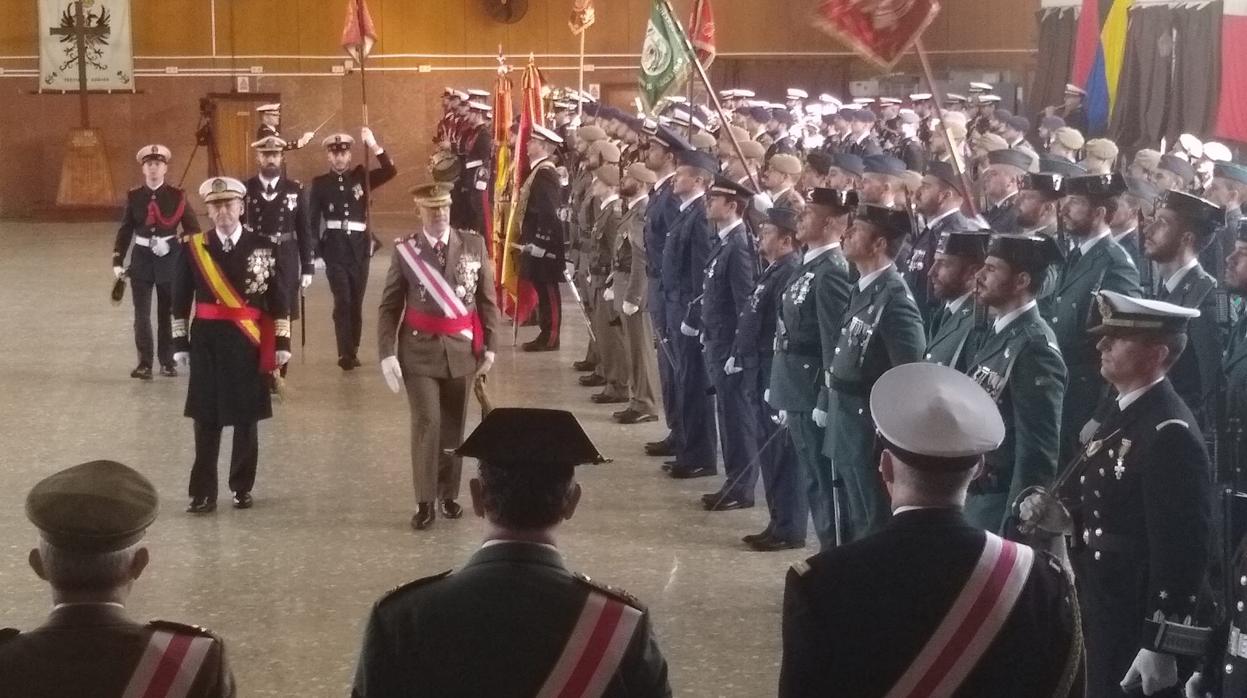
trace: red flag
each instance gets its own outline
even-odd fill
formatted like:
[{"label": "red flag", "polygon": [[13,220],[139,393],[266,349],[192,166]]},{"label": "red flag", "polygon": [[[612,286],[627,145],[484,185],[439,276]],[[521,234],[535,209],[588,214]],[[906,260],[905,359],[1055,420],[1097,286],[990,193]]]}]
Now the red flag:
[{"label": "red flag", "polygon": [[696,53],[698,59],[704,68],[708,68],[715,58],[717,53],[716,44],[716,28],[710,0],[696,0],[689,23],[689,36]]},{"label": "red flag", "polygon": [[358,62],[369,54],[377,38],[374,25],[365,0],[349,0],[347,6],[347,14],[342,36],[342,47]]},{"label": "red flag", "polygon": [[571,15],[569,19],[569,27],[574,35],[579,35],[596,22],[596,15],[593,0],[573,0],[573,5]]},{"label": "red flag", "polygon": [[864,57],[885,68],[891,68],[899,59],[920,37],[939,12],[940,6],[939,0],[823,0],[815,12],[815,26],[847,44]]}]

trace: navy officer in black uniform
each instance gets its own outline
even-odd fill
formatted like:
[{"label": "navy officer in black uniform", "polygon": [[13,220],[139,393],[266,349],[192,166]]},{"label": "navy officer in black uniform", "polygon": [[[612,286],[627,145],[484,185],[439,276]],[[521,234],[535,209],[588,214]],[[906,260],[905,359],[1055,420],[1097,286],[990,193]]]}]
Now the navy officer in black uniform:
[{"label": "navy officer in black uniform", "polygon": [[[163,376],[177,376],[172,356],[171,311],[173,276],[180,262],[181,237],[200,231],[199,223],[182,190],[165,183],[171,152],[164,145],[154,144],[141,148],[135,156],[144,173],[145,184],[130,190],[115,241],[112,259],[114,276],[120,280],[125,275],[131,282],[134,311],[134,333],[139,365],[131,372],[131,377],[146,380],[152,379],[153,359],[153,342],[150,317],[152,289],[157,293],[157,335],[155,350]],[[129,268],[123,266],[128,251],[130,255]]]},{"label": "navy officer in black uniform", "polygon": [[362,310],[371,257],[375,250],[374,239],[368,225],[368,194],[397,176],[397,169],[387,153],[381,147],[370,129],[366,127],[362,129],[362,141],[377,158],[378,166],[367,173],[368,187],[364,182],[365,172],[362,164],[351,168],[353,138],[347,134],[334,134],[323,140],[331,170],[313,179],[309,200],[309,228],[313,235],[319,235],[318,253],[325,263],[325,272],[334,300],[333,316],[339,367],[348,372],[361,365],[357,356],[362,330]]},{"label": "navy officer in black uniform", "polygon": [[[918,362],[890,369],[872,386],[870,405],[880,445],[877,465],[891,496],[892,514],[878,533],[795,564],[787,576],[783,613],[783,654],[778,695],[782,698],[842,696],[857,698],[923,695],[1026,698],[1082,697],[1080,656],[1073,589],[1054,557],[971,526],[962,513],[968,488],[985,453],[1000,445],[1006,431],[995,405],[968,377],[948,367]],[[986,598],[998,605],[987,621],[969,611]]]},{"label": "navy officer in black uniform", "polygon": [[654,638],[649,614],[635,598],[568,570],[557,547],[556,533],[561,523],[573,516],[582,496],[574,467],[604,461],[572,414],[558,410],[499,408],[491,411],[455,454],[479,459],[479,474],[469,482],[474,512],[489,523],[485,542],[461,570],[428,577],[402,586],[380,599],[372,609],[364,636],[352,693],[353,698],[388,698],[411,695],[512,697],[590,695],[608,698],[662,698],[671,695],[665,661]]}]

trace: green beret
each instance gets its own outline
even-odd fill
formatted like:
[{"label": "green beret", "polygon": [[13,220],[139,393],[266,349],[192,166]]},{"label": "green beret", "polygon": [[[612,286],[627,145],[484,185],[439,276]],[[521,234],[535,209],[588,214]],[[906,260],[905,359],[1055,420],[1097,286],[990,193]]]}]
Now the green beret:
[{"label": "green beret", "polygon": [[158,509],[158,496],[151,482],[133,469],[114,461],[92,461],[63,470],[40,481],[29,493],[26,500],[26,516],[40,531],[43,538],[56,548],[83,553],[107,553],[124,549],[139,541],[156,517]]}]

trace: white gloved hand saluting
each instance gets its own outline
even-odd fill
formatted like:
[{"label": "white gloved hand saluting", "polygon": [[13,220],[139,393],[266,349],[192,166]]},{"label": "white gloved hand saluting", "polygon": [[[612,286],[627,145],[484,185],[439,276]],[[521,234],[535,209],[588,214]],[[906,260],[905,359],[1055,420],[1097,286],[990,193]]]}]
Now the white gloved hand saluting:
[{"label": "white gloved hand saluting", "polygon": [[118,266],[113,266],[112,268],[114,275],[115,279],[120,279],[124,275],[125,271],[124,267]]},{"label": "white gloved hand saluting", "polygon": [[812,413],[812,419],[817,426],[824,429],[827,425],[827,421],[828,413],[823,410],[815,408]]},{"label": "white gloved hand saluting", "polygon": [[276,350],[276,361],[279,367],[287,364],[292,357],[292,353],[290,351],[280,350]]},{"label": "white gloved hand saluting", "polygon": [[1177,684],[1179,680],[1177,672],[1176,660],[1173,655],[1140,649],[1120,684],[1123,690],[1128,692],[1141,686],[1144,694],[1150,696]]},{"label": "white gloved hand saluting", "polygon": [[300,284],[302,289],[306,289],[312,284],[313,280],[313,274],[302,274]]},{"label": "white gloved hand saluting", "polygon": [[625,316],[631,316],[635,314],[639,311],[639,306],[624,300],[622,304],[622,311]]},{"label": "white gloved hand saluting", "polygon": [[699,331],[695,328],[691,326],[686,323],[682,322],[680,328],[681,334],[688,337],[696,337],[699,335]]},{"label": "white gloved hand saluting", "polygon": [[173,356],[174,363],[181,368],[189,368],[189,352],[175,352]]},{"label": "white gloved hand saluting", "polygon": [[398,360],[396,356],[389,356],[382,359],[380,363],[381,372],[389,389],[394,393],[399,393],[403,387],[403,374]]}]

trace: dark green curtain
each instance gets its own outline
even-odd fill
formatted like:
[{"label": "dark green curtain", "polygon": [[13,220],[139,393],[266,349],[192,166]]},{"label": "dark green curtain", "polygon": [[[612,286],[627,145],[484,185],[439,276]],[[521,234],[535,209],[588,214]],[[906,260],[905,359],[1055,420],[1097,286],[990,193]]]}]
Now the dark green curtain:
[{"label": "dark green curtain", "polygon": [[1193,133],[1203,137],[1214,129],[1221,80],[1221,49],[1223,2],[1219,0],[1202,7],[1182,7],[1174,11],[1174,25],[1177,32],[1175,79],[1170,118],[1166,132],[1169,143],[1182,133]]},{"label": "dark green curtain", "polygon": [[1039,32],[1037,57],[1040,62],[1035,71],[1033,83],[1027,97],[1029,112],[1038,114],[1047,106],[1062,104],[1065,85],[1070,81],[1076,34],[1077,14],[1076,7],[1042,9],[1038,12]]}]

